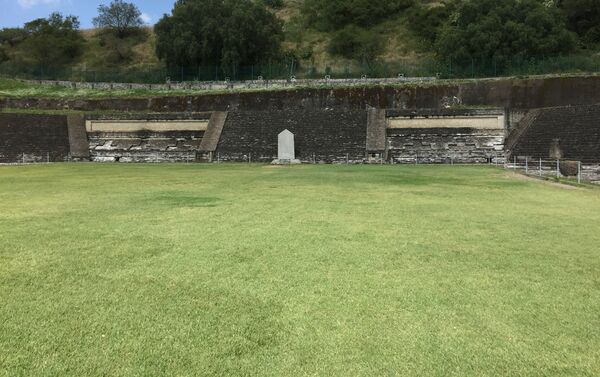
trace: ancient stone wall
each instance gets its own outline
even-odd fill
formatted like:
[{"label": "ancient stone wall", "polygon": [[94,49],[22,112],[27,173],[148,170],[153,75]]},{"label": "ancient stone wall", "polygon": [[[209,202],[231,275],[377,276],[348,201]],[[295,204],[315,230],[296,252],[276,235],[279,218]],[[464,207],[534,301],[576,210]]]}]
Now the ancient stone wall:
[{"label": "ancient stone wall", "polygon": [[216,152],[216,158],[222,161],[241,161],[270,162],[277,158],[278,134],[286,129],[292,132],[295,136],[296,158],[304,162],[342,163],[348,160],[352,163],[363,162],[365,158],[367,117],[367,110],[352,110],[348,111],[330,110],[308,110],[291,109],[271,111],[241,111],[229,112]]},{"label": "ancient stone wall", "polygon": [[527,110],[535,108],[570,105],[583,105],[600,103],[600,75],[589,77],[559,77],[547,78],[438,81],[427,83],[390,84],[356,87],[295,88],[282,90],[215,93],[206,93],[188,96],[166,96],[127,98],[0,98],[0,107],[10,108],[65,109],[89,111],[186,112],[225,111],[252,111],[294,109],[309,109],[364,110],[367,106],[383,109],[441,109],[454,106],[473,107],[495,107]]},{"label": "ancient stone wall", "polygon": [[101,162],[192,162],[196,160],[198,151],[203,138],[210,115],[209,113],[197,113],[195,114],[175,114],[117,115],[91,115],[86,118],[88,134],[90,157],[92,161]]},{"label": "ancient stone wall", "polygon": [[450,109],[442,111],[434,109],[422,109],[417,111],[397,110],[387,110],[387,140],[388,146],[387,159],[394,163],[422,163],[426,164],[437,163],[500,163],[504,161],[504,154],[503,149],[506,130],[506,118],[504,109]]},{"label": "ancient stone wall", "polygon": [[18,114],[0,114],[0,163],[32,162],[65,161],[69,158],[70,147],[66,116]]},{"label": "ancient stone wall", "polygon": [[504,135],[502,131],[494,130],[479,130],[471,128],[425,128],[423,129],[388,129],[387,135],[389,144],[388,159],[394,163],[420,163],[424,164],[455,163],[467,164],[480,163],[504,163],[503,147]]},{"label": "ancient stone wall", "polygon": [[551,159],[558,158],[588,162],[600,162],[600,105],[591,105],[589,106],[575,106],[540,109],[534,112],[536,116],[532,118],[531,122],[522,125],[523,129],[515,140],[511,143],[509,152],[510,156],[527,156],[533,158]]}]

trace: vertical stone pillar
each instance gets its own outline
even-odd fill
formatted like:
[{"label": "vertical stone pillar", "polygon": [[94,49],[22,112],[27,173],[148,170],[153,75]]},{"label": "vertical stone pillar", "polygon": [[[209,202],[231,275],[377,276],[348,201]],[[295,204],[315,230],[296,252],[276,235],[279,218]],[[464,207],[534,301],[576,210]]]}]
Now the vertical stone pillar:
[{"label": "vertical stone pillar", "polygon": [[76,160],[89,160],[90,156],[89,146],[84,115],[78,114],[80,115],[71,115],[67,116],[68,135],[69,139],[71,157]]}]

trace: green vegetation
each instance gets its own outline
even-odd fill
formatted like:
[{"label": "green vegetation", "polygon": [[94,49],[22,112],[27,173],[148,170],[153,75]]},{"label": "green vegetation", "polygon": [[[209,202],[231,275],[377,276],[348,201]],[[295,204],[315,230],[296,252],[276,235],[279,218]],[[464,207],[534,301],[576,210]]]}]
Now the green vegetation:
[{"label": "green vegetation", "polygon": [[[401,73],[411,76],[433,76],[437,74],[449,78],[478,77],[600,71],[599,45],[600,2],[593,0],[512,0],[502,1],[450,0],[442,1],[416,0],[249,0],[238,1],[194,0],[175,3],[173,14],[165,16],[154,29],[140,27],[139,11],[135,5],[119,0],[100,7],[96,23],[99,29],[77,32],[85,38],[80,50],[64,59],[33,59],[27,51],[31,36],[25,28],[0,29],[0,74],[9,77],[125,82],[163,83],[168,79],[173,81],[242,80],[253,80],[259,76],[283,79],[293,75],[299,78],[322,77],[326,74],[336,77],[392,77]],[[64,44],[62,39],[44,43],[47,38],[43,35],[38,44],[44,47]]]},{"label": "green vegetation", "polygon": [[98,9],[98,16],[92,21],[97,28],[104,28],[113,31],[119,38],[123,38],[129,33],[142,27],[143,23],[141,16],[141,12],[135,4],[126,2],[122,0],[114,0],[108,5],[101,4]]},{"label": "green vegetation", "polygon": [[493,60],[502,68],[507,67],[507,63],[515,59],[525,59],[529,57],[537,57],[562,55],[572,52],[575,46],[575,36],[567,30],[559,9],[554,7],[548,7],[536,0],[479,0],[462,2],[455,9],[453,18],[444,26],[436,42],[436,50],[442,58],[463,62],[473,59]]},{"label": "green vegetation", "polygon": [[19,58],[25,62],[29,61],[41,67],[45,66],[62,65],[67,64],[72,62],[81,55],[83,47],[83,38],[79,32],[79,22],[77,17],[73,16],[68,16],[64,17],[58,13],[53,13],[46,19],[37,19],[26,24],[24,28],[25,37],[19,45],[18,53]]},{"label": "green vegetation", "polygon": [[481,167],[419,166],[303,166],[291,168],[245,165],[61,165],[0,168],[0,376],[49,376],[216,375],[439,376],[597,376],[600,372],[600,250],[600,190],[568,189],[541,182],[517,179],[500,169]]},{"label": "green vegetation", "polygon": [[158,57],[166,62],[167,66],[173,68],[186,67],[191,68],[216,66],[232,74],[241,66],[268,62],[269,60],[278,58],[280,53],[280,44],[283,38],[282,22],[263,5],[249,0],[195,0],[195,1],[176,2],[171,15],[166,15],[156,24],[154,29],[157,37],[156,50]]},{"label": "green vegetation", "polygon": [[576,32],[582,39],[584,45],[589,44],[593,45],[599,43],[600,43],[600,3],[595,0],[560,0],[560,6],[564,11],[571,29]]},{"label": "green vegetation", "polygon": [[332,31],[339,30],[349,25],[354,25],[362,27],[372,27],[384,20],[395,16],[400,12],[415,4],[415,0],[305,0],[303,4],[302,11],[309,24],[323,31]]}]

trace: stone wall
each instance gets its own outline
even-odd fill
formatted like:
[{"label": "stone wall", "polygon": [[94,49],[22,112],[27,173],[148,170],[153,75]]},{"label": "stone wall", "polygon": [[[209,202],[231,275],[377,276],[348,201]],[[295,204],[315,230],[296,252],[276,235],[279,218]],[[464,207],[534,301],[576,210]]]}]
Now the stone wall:
[{"label": "stone wall", "polygon": [[[88,124],[88,133],[90,160],[98,162],[192,162],[196,160],[198,151],[205,132],[205,128],[197,126],[209,121],[210,113],[198,113],[196,114],[165,114],[129,115],[118,114],[90,115],[85,118]],[[98,121],[105,122],[111,127],[98,128],[103,131],[94,131],[93,123]]]},{"label": "stone wall", "polygon": [[455,163],[469,164],[478,163],[504,163],[503,145],[504,141],[504,132],[495,130],[479,130],[471,128],[427,128],[425,129],[388,129],[387,139],[389,144],[388,159],[394,163],[420,163],[424,164]]},{"label": "stone wall", "polygon": [[402,83],[353,87],[292,88],[280,90],[215,93],[208,93],[186,96],[169,96],[118,98],[0,98],[0,107],[10,108],[65,109],[89,111],[182,112],[225,111],[253,111],[295,109],[365,110],[368,106],[383,109],[442,109],[448,106],[477,107],[481,106],[527,110],[535,108],[571,105],[583,105],[600,103],[600,75],[590,77],[560,77],[546,78],[437,81],[426,83]]},{"label": "stone wall", "polygon": [[366,149],[366,142],[367,110],[340,111],[336,110],[308,110],[290,109],[273,111],[241,111],[229,112],[216,152],[216,158],[222,161],[239,161],[270,162],[277,158],[278,134],[288,128],[295,136],[296,158],[304,162],[343,163],[347,161],[351,163],[364,162]]},{"label": "stone wall", "polygon": [[559,158],[585,162],[600,162],[600,105],[591,105],[589,106],[574,106],[540,109],[535,111],[529,122],[522,124],[523,130],[518,130],[515,138],[511,137],[509,156],[525,156],[535,159],[552,159]]},{"label": "stone wall", "polygon": [[422,109],[417,111],[397,110],[388,110],[387,147],[387,159],[394,163],[419,163],[428,164],[451,163],[504,163],[504,154],[503,150],[506,131],[506,118],[504,109],[449,109],[441,111],[434,109]]},{"label": "stone wall", "polygon": [[215,90],[233,90],[256,89],[265,89],[269,88],[276,89],[318,87],[326,86],[339,87],[394,84],[403,83],[422,83],[435,81],[436,77],[413,77],[381,78],[333,79],[325,77],[321,79],[305,79],[269,80],[260,79],[241,81],[215,81],[169,82],[161,84],[120,83],[100,82],[59,81],[51,80],[19,80],[28,83],[49,86],[61,87],[75,89],[118,90],[154,90],[158,91],[181,90],[200,90],[204,91]]},{"label": "stone wall", "polygon": [[0,163],[35,162],[45,162],[66,161],[69,157],[70,146],[66,116],[18,114],[0,114]]}]

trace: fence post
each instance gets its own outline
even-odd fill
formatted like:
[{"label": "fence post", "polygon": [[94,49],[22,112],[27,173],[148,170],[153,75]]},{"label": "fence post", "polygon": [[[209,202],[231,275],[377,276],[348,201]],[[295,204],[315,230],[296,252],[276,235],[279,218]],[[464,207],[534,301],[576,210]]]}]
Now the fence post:
[{"label": "fence post", "polygon": [[528,157],[526,157],[526,174],[528,174]]},{"label": "fence post", "polygon": [[539,175],[541,178],[542,174],[542,160],[540,157],[539,162]]},{"label": "fence post", "polygon": [[346,157],[346,164],[349,164],[349,155],[347,152]]},{"label": "fence post", "polygon": [[560,162],[557,158],[556,163],[556,176],[558,180],[560,177]]},{"label": "fence post", "polygon": [[50,159],[49,152],[47,152],[47,164],[51,163],[50,162]]},{"label": "fence post", "polygon": [[581,163],[582,162],[578,161],[578,184],[581,184]]}]

